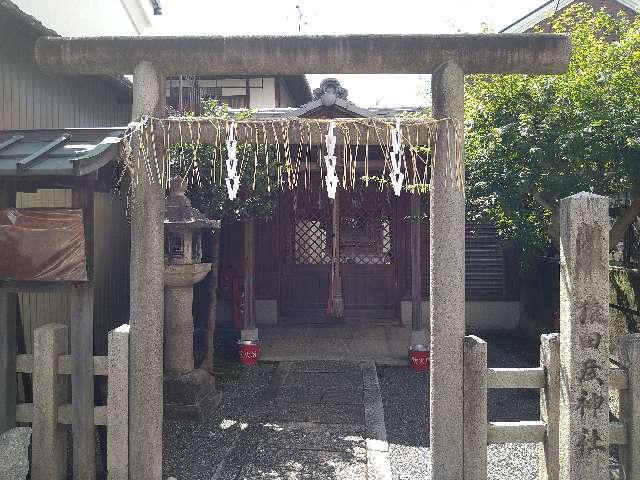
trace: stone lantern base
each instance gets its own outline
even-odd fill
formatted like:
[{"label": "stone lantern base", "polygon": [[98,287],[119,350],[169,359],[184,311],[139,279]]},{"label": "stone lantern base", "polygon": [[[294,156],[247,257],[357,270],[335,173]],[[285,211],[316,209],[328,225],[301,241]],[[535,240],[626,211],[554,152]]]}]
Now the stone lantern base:
[{"label": "stone lantern base", "polygon": [[164,388],[164,418],[171,420],[177,420],[199,422],[204,422],[217,407],[222,397],[222,393],[215,389],[215,379],[211,374],[201,369],[197,369],[185,374],[165,373],[163,384]]}]

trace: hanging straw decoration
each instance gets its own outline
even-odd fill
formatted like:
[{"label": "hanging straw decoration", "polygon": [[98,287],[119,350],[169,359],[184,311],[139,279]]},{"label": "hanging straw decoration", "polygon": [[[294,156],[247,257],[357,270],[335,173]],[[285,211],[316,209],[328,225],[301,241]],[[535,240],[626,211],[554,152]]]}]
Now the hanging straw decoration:
[{"label": "hanging straw decoration", "polygon": [[327,155],[325,155],[326,174],[325,179],[329,199],[335,199],[336,192],[338,184],[338,178],[336,174],[335,175],[337,158],[334,154],[335,147],[337,138],[334,134],[335,123],[331,122],[328,127],[328,132],[325,138],[325,142],[327,151]]},{"label": "hanging straw decoration", "polygon": [[392,149],[390,152],[390,157],[392,168],[392,170],[389,175],[396,196],[400,196],[404,179],[404,175],[401,171],[401,166],[404,155],[402,147],[402,136],[400,124],[400,120],[396,118],[396,127],[391,130]]},{"label": "hanging straw decoration", "polygon": [[239,187],[240,178],[237,172],[238,161],[236,157],[237,140],[235,140],[234,135],[236,130],[236,126],[235,122],[232,122],[229,129],[228,138],[226,141],[227,153],[228,157],[226,160],[227,174],[226,183],[229,199],[233,200],[236,198]]},{"label": "hanging straw decoration", "polygon": [[[268,192],[274,188],[285,189],[313,188],[313,175],[324,180],[329,198],[334,198],[339,184],[344,189],[354,188],[359,181],[368,184],[373,178],[380,189],[390,186],[396,195],[400,195],[407,182],[422,183],[427,180],[427,169],[434,164],[434,157],[450,159],[445,170],[445,183],[463,192],[464,184],[462,158],[462,123],[452,119],[410,118],[363,118],[319,119],[294,117],[234,119],[211,117],[179,117],[159,118],[146,117],[130,125],[122,141],[122,158],[135,183],[161,181],[165,186],[172,168],[178,169],[194,185],[203,185],[202,173],[209,171],[207,181],[226,187],[230,199],[237,199],[242,171],[253,166],[252,178],[248,177],[246,189],[257,189],[256,174],[264,177]],[[447,151],[447,156],[436,154],[436,146]],[[417,152],[422,145],[428,153],[423,158]],[[336,148],[339,143],[342,157],[338,163]],[[210,153],[205,159],[202,153],[205,146]]]}]

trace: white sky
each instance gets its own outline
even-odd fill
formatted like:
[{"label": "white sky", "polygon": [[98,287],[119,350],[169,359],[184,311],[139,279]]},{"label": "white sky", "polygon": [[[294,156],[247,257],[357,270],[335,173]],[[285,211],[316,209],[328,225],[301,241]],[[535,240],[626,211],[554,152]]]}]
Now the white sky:
[{"label": "white sky", "polygon": [[[498,31],[541,5],[545,0],[346,0],[339,1],[304,0],[162,0],[163,15],[155,17],[154,35],[229,35],[274,34],[296,35],[301,22],[301,34],[314,35],[320,34],[409,33],[477,33],[486,28]],[[307,75],[312,89],[317,87],[322,79],[328,76],[335,76],[349,92],[349,99],[360,106],[427,106],[427,76],[409,75],[334,75],[329,71],[322,75]],[[303,13],[300,23],[297,5]]]}]

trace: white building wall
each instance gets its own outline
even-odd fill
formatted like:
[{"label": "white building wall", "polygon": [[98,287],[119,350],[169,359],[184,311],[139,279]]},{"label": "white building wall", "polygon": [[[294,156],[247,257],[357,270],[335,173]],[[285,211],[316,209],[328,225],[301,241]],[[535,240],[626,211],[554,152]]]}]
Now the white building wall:
[{"label": "white building wall", "polygon": [[79,1],[63,0],[12,0],[21,10],[37,19],[46,27],[64,36],[100,36],[104,35],[123,36],[141,35],[147,33],[151,29],[154,16],[151,0],[83,0]]},{"label": "white building wall", "polygon": [[[250,108],[254,109],[271,108],[276,107],[275,84],[275,77],[259,77],[249,79],[250,93]],[[198,84],[199,88],[215,87],[222,88],[222,96],[242,96],[246,95],[246,78],[226,78],[224,79],[199,79]],[[171,80],[171,86],[175,87],[179,84],[179,80]],[[287,91],[287,102],[292,102]]]},{"label": "white building wall", "polygon": [[[263,77],[262,88],[251,88],[250,97],[250,106],[252,109],[273,108],[275,107],[275,81],[274,77]],[[251,82],[250,85],[254,85]]]}]

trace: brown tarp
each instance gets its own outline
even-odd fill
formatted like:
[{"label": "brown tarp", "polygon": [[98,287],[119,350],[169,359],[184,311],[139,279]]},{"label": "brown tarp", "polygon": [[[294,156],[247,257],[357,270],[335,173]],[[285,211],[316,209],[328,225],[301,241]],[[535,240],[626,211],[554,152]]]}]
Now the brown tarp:
[{"label": "brown tarp", "polygon": [[0,210],[0,280],[33,281],[87,281],[85,257],[85,240],[82,210],[68,209],[23,209],[9,208]]}]

